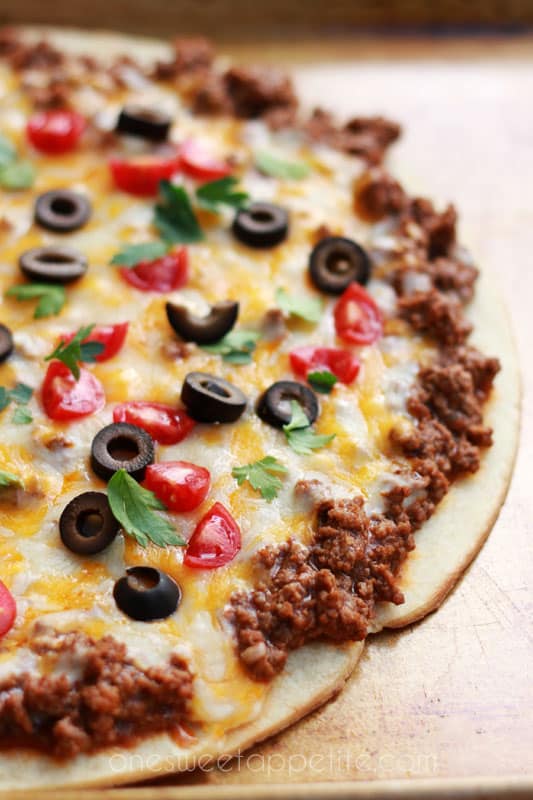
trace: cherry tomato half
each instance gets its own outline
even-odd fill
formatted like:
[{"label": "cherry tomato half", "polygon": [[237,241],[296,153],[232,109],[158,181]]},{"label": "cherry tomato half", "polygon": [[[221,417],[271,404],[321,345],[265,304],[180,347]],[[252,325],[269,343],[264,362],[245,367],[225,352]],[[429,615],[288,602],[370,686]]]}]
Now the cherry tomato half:
[{"label": "cherry tomato half", "polygon": [[103,388],[98,379],[87,369],[80,368],[80,378],[76,381],[69,368],[60,361],[52,361],[49,365],[43,383],[41,393],[43,406],[46,413],[51,419],[62,421],[76,419],[90,415],[102,409],[105,404],[105,396]]},{"label": "cherry tomato half", "polygon": [[180,151],[180,166],[182,171],[188,175],[201,181],[209,181],[218,179],[231,174],[232,170],[230,166],[224,161],[209,153],[202,144],[193,140],[186,140],[182,145]]},{"label": "cherry tomato half", "polygon": [[2,581],[0,581],[0,637],[3,637],[12,627],[16,617],[16,603],[11,593]]},{"label": "cherry tomato half", "polygon": [[383,322],[381,313],[374,300],[360,284],[354,282],[350,284],[339,299],[334,309],[335,328],[338,336],[349,343],[360,345],[367,345],[373,343],[383,335]]},{"label": "cherry tomato half", "polygon": [[137,426],[149,433],[152,438],[163,445],[173,445],[183,440],[191,431],[196,423],[183,410],[173,408],[172,406],[156,403],[139,401],[123,403],[115,407],[113,411],[113,422],[126,422]]},{"label": "cherry tomato half", "polygon": [[297,376],[307,379],[309,372],[318,371],[326,369],[333,373],[341,383],[348,384],[352,383],[358,375],[360,367],[360,361],[354,354],[345,349],[308,346],[302,346],[290,352],[289,356],[292,369]]},{"label": "cherry tomato half", "polygon": [[[112,325],[100,326],[95,326],[89,335],[82,342],[98,342],[104,345],[104,350],[94,357],[97,362],[103,362],[109,360],[119,352],[123,345],[127,334],[129,322]],[[74,338],[75,332],[64,337],[63,340],[66,344]]]},{"label": "cherry tomato half", "polygon": [[168,180],[180,169],[180,158],[176,152],[172,152],[167,155],[144,155],[128,159],[122,158],[114,158],[110,160],[109,167],[116,187],[125,192],[137,196],[146,197],[158,195],[159,183],[163,180]]},{"label": "cherry tomato half", "polygon": [[41,152],[52,155],[67,153],[75,149],[86,126],[86,121],[83,116],[73,111],[63,110],[39,111],[31,116],[27,124],[27,136],[32,145]]},{"label": "cherry tomato half", "polygon": [[241,548],[241,538],[240,529],[237,523],[223,505],[217,502],[212,507],[201,519],[198,523],[189,542],[184,559],[184,564],[194,568],[209,569],[223,566],[232,560]]},{"label": "cherry tomato half", "polygon": [[183,247],[179,249],[153,261],[144,261],[131,268],[121,267],[120,272],[123,279],[133,287],[142,291],[151,291],[165,293],[181,288],[186,282],[188,277],[188,261],[186,248]]},{"label": "cherry tomato half", "polygon": [[169,510],[176,512],[188,512],[198,507],[206,497],[210,487],[210,474],[208,470],[202,467],[186,461],[173,461],[149,465],[146,469],[145,479],[143,485],[150,490],[166,505]]}]

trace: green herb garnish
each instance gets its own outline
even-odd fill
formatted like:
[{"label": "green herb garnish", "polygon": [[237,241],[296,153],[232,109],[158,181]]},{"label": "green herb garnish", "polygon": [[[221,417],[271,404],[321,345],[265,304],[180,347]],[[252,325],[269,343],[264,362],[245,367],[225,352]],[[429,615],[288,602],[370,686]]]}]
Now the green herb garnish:
[{"label": "green herb garnish", "polygon": [[291,180],[300,180],[306,177],[310,174],[310,167],[306,164],[302,162],[291,162],[283,160],[266,151],[259,151],[255,157],[255,164],[258,169],[265,174],[277,178]]},{"label": "green herb garnish", "polygon": [[96,358],[105,348],[104,343],[93,341],[84,341],[90,334],[94,328],[94,324],[78,329],[74,337],[67,343],[62,339],[52,353],[45,358],[45,361],[58,360],[65,364],[69,369],[76,380],[80,377],[79,363],[91,363],[95,362]]},{"label": "green herb garnish", "polygon": [[238,467],[232,468],[232,476],[236,479],[239,487],[247,480],[254,490],[258,490],[263,498],[270,502],[275,498],[282,487],[282,482],[276,473],[285,474],[288,469],[275,458],[271,456],[267,456],[262,459],[252,463]]},{"label": "green herb garnish", "polygon": [[323,307],[320,298],[307,295],[289,295],[284,288],[279,288],[276,292],[276,301],[278,305],[285,313],[299,317],[310,322],[318,322],[321,318]]},{"label": "green herb garnish", "polygon": [[310,424],[309,420],[299,403],[293,400],[291,402],[291,409],[292,413],[290,422],[282,427],[291,448],[297,453],[301,455],[311,454],[313,450],[319,449],[325,446],[335,438],[335,434],[329,435],[320,435],[316,434]]},{"label": "green herb garnish", "polygon": [[155,207],[153,223],[163,240],[169,243],[191,243],[201,241],[204,237],[188,196],[186,190],[181,186],[174,185],[168,181],[161,181],[159,185],[162,202],[158,203]]},{"label": "green herb garnish", "polygon": [[329,394],[332,390],[334,386],[338,381],[338,379],[330,370],[324,370],[320,371],[313,371],[308,373],[307,380],[312,387],[314,389],[318,392],[324,394]]},{"label": "green herb garnish", "polygon": [[24,484],[20,477],[12,473],[0,469],[0,489],[9,487],[14,486],[20,488],[24,488]]},{"label": "green herb garnish", "polygon": [[222,355],[224,361],[235,364],[241,365],[250,363],[252,359],[252,354],[260,337],[259,333],[254,331],[241,329],[231,331],[227,334],[219,341],[209,345],[201,345],[202,349],[209,353]]},{"label": "green herb garnish", "polygon": [[16,159],[16,150],[14,146],[7,138],[0,134],[0,167],[3,167],[10,163]]},{"label": "green herb garnish", "polygon": [[151,261],[159,258],[165,255],[168,251],[169,247],[167,243],[160,240],[155,241],[128,245],[112,257],[110,264],[115,265],[120,265],[128,267],[133,267],[144,261]]},{"label": "green herb garnish", "polygon": [[39,301],[35,309],[34,314],[35,319],[56,315],[60,312],[64,305],[66,300],[66,292],[64,286],[60,285],[35,283],[29,283],[12,286],[6,293],[6,296],[15,298],[20,301],[25,301],[39,298]]},{"label": "green herb garnish", "polygon": [[33,394],[33,389],[25,384],[18,382],[12,390],[8,390],[4,387],[0,386],[0,412],[4,411],[10,403],[14,402],[17,406],[12,417],[12,422],[16,424],[29,424],[33,419],[31,412],[28,408],[27,405]]},{"label": "green herb garnish", "polygon": [[239,181],[234,177],[228,176],[204,184],[196,189],[196,198],[199,206],[210,211],[217,212],[220,206],[229,206],[235,208],[240,208],[248,201],[248,193],[241,191],[234,191]]},{"label": "green herb garnish", "polygon": [[17,159],[17,155],[16,150],[12,143],[0,134],[0,187],[7,190],[14,190],[25,189],[29,187],[33,184],[35,177],[35,170],[33,166],[30,162]]},{"label": "green herb garnish", "polygon": [[12,417],[12,421],[14,424],[21,425],[29,424],[33,421],[33,417],[31,412],[27,406],[23,405],[19,405],[15,410]]},{"label": "green herb garnish", "polygon": [[108,484],[108,500],[113,514],[126,533],[134,538],[140,546],[145,547],[151,542],[160,548],[169,545],[185,546],[186,542],[179,535],[168,520],[155,512],[167,510],[154,493],[140,486],[124,469],[120,469],[113,475]]},{"label": "green herb garnish", "polygon": [[13,389],[8,392],[10,400],[18,404],[25,405],[29,402],[33,394],[33,389],[27,385],[23,383],[17,383]]}]

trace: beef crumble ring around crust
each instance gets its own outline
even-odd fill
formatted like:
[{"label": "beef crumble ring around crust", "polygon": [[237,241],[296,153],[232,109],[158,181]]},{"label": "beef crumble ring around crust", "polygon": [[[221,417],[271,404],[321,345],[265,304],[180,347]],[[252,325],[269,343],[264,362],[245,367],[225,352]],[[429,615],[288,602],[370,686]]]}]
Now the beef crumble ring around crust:
[{"label": "beef crumble ring around crust", "polygon": [[106,636],[97,641],[79,632],[64,633],[50,632],[36,637],[31,649],[48,661],[71,657],[81,669],[81,677],[74,682],[63,672],[36,677],[27,673],[6,678],[0,682],[0,740],[23,746],[42,748],[58,758],[70,758],[82,753],[94,752],[101,748],[117,745],[128,745],[146,735],[165,732],[178,727],[187,720],[193,689],[192,677],[183,659],[174,653],[166,664],[142,669],[128,657],[126,647],[111,636]]}]

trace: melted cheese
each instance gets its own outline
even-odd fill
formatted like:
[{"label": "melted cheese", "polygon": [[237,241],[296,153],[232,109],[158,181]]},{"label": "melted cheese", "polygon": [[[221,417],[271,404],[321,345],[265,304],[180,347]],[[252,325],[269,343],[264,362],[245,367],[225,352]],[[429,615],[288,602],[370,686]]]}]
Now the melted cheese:
[{"label": "melted cheese", "polygon": [[[336,345],[331,299],[325,301],[324,315],[318,326],[289,319],[287,336],[279,342],[259,341],[252,365],[234,366],[197,348],[187,360],[169,360],[163,349],[174,338],[163,311],[166,297],[137,291],[124,283],[109,262],[124,243],[151,239],[152,204],[112,190],[104,151],[87,147],[59,159],[28,152],[23,134],[28,108],[12,76],[0,74],[5,97],[0,112],[0,127],[35,164],[38,178],[31,191],[0,195],[0,214],[12,227],[0,233],[0,319],[15,331],[16,352],[0,369],[0,384],[9,387],[21,380],[37,390],[30,404],[34,424],[13,426],[9,409],[1,413],[0,467],[22,476],[27,490],[9,490],[0,495],[0,577],[17,597],[18,613],[15,629],[1,642],[0,676],[16,669],[39,670],[39,664],[26,645],[36,619],[60,630],[81,630],[97,638],[109,633],[126,643],[131,654],[142,666],[164,662],[172,651],[185,655],[195,676],[195,713],[216,730],[225,731],[258,715],[267,686],[250,681],[239,664],[222,612],[233,591],[249,588],[254,577],[249,557],[265,544],[282,542],[290,535],[306,543],[312,534],[310,514],[293,494],[298,480],[313,478],[323,481],[330,496],[340,497],[363,493],[372,511],[379,506],[380,492],[397,465],[386,456],[388,433],[398,421],[408,422],[405,401],[415,375],[421,344],[393,319],[382,342],[361,351],[362,371],[354,386],[337,385],[331,396],[322,396],[317,432],[337,435],[330,446],[303,458],[288,447],[283,433],[262,423],[252,410],[260,393],[274,381],[291,377],[288,352],[301,344]],[[113,404],[127,400],[150,400],[177,404],[184,375],[193,370],[213,372],[240,386],[250,399],[249,409],[237,424],[223,427],[200,425],[178,446],[158,448],[158,461],[185,459],[209,468],[213,485],[206,503],[192,513],[172,516],[178,531],[187,539],[199,518],[215,500],[224,503],[238,521],[242,531],[243,549],[229,566],[209,572],[186,569],[181,548],[143,548],[120,534],[112,546],[96,557],[81,559],[62,548],[56,523],[65,504],[79,492],[104,486],[88,469],[88,455],[94,434],[111,421]],[[240,299],[240,325],[259,329],[264,312],[275,306],[275,289],[312,294],[305,270],[316,227],[326,225],[368,245],[379,232],[361,223],[352,212],[351,184],[363,167],[357,160],[321,146],[312,149],[293,133],[271,133],[261,122],[239,123],[233,120],[210,120],[209,127],[185,111],[175,93],[135,80],[132,90],[101,98],[98,85],[79,88],[77,100],[83,113],[106,106],[99,122],[109,128],[125,99],[166,107],[176,120],[173,138],[201,137],[215,151],[234,154],[239,164],[251,164],[253,149],[265,148],[311,164],[312,176],[300,182],[280,181],[246,169],[241,183],[253,198],[279,203],[291,212],[291,233],[285,244],[272,250],[254,251],[238,243],[228,231],[231,215],[201,215],[207,239],[189,247],[190,281],[170,298],[197,310],[226,297]],[[61,237],[61,242],[85,253],[91,266],[85,278],[67,289],[67,304],[58,316],[34,321],[33,305],[4,298],[5,289],[19,281],[17,259],[27,248],[56,243],[59,237],[32,224],[33,202],[38,193],[65,186],[87,194],[94,210],[85,228]],[[52,350],[60,334],[90,323],[114,323],[130,320],[127,344],[113,360],[91,367],[105,387],[107,405],[99,414],[67,425],[50,421],[43,412],[38,393],[46,368],[43,357]],[[183,588],[183,601],[173,618],[149,624],[134,622],[118,612],[112,597],[113,584],[127,565],[152,564],[171,574]],[[230,469],[268,455],[276,456],[289,469],[278,497],[269,504],[246,484],[238,488]],[[394,293],[387,285],[375,280],[368,286],[386,317],[394,314]],[[143,150],[144,144],[124,139],[124,152]],[[55,450],[48,447],[60,435],[68,446]],[[76,663],[62,668],[75,678]]]}]

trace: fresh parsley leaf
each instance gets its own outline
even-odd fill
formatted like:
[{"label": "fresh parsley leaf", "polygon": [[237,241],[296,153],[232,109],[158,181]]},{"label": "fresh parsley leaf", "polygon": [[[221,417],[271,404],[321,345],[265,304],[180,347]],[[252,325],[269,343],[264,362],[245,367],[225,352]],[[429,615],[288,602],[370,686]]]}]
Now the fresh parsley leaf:
[{"label": "fresh parsley leaf", "polygon": [[286,435],[288,443],[295,452],[301,455],[306,455],[311,454],[313,450],[322,448],[335,438],[335,434],[327,435],[320,435],[316,434],[310,425],[309,420],[299,403],[293,400],[291,402],[292,415],[290,422],[282,427]]},{"label": "fresh parsley leaf", "polygon": [[0,387],[0,413],[8,406],[10,402],[10,398],[9,393],[4,387]]},{"label": "fresh parsley leaf", "polygon": [[168,251],[168,244],[157,239],[156,241],[127,245],[119,252],[113,256],[110,263],[113,265],[120,265],[128,267],[132,267],[143,261],[151,261],[159,258],[165,255]]},{"label": "fresh parsley leaf", "polygon": [[332,390],[338,379],[331,371],[327,370],[317,371],[309,372],[307,376],[307,380],[312,387],[316,391],[323,394],[329,394]]},{"label": "fresh parsley leaf", "polygon": [[287,314],[297,316],[309,322],[318,322],[322,314],[322,301],[317,297],[301,295],[289,295],[284,288],[279,288],[276,292],[276,301],[279,307]]},{"label": "fresh parsley leaf", "polygon": [[255,157],[255,165],[263,173],[276,178],[291,180],[300,180],[308,176],[311,170],[309,166],[302,162],[291,162],[283,160],[266,151],[259,151]]},{"label": "fresh parsley leaf", "polygon": [[151,542],[160,547],[171,545],[185,546],[186,543],[167,519],[154,512],[166,508],[152,492],[140,486],[124,469],[120,469],[111,478],[108,485],[108,499],[113,515],[120,524],[125,532],[134,538],[140,546],[145,547]]},{"label": "fresh parsley leaf", "polygon": [[87,338],[94,328],[94,324],[80,328],[71,341],[67,343],[62,339],[52,353],[45,358],[45,361],[50,361],[54,359],[61,361],[68,367],[76,380],[80,377],[79,363],[91,363],[95,361],[96,356],[103,352],[105,346],[100,342],[84,342],[83,340]]},{"label": "fresh parsley leaf", "polygon": [[163,239],[169,243],[189,243],[201,241],[204,237],[186,191],[183,187],[172,184],[168,181],[160,181],[160,188],[161,202],[155,206],[154,219],[154,225]]},{"label": "fresh parsley leaf", "polygon": [[252,358],[252,354],[260,337],[259,333],[254,331],[241,329],[231,331],[227,334],[219,341],[209,345],[201,345],[202,349],[209,353],[222,355],[224,361],[238,365],[251,363]]},{"label": "fresh parsley leaf", "polygon": [[216,212],[219,211],[219,206],[229,206],[235,208],[241,208],[247,201],[249,196],[246,192],[234,190],[238,183],[237,179],[231,176],[227,176],[204,184],[196,189],[196,198],[199,206],[210,211]]},{"label": "fresh parsley leaf", "polygon": [[34,283],[16,285],[7,290],[6,296],[13,297],[20,301],[24,301],[39,298],[39,302],[36,307],[34,313],[34,318],[37,319],[58,314],[64,306],[66,299],[66,292],[64,286],[60,285]]},{"label": "fresh parsley leaf", "polygon": [[[12,473],[0,469],[0,489],[9,487],[10,486],[15,486],[19,488],[25,488],[22,479],[18,476]],[[1,146],[1,139],[0,144]]]},{"label": "fresh parsley leaf", "polygon": [[288,469],[275,458],[271,456],[267,456],[262,459],[252,463],[238,467],[232,468],[232,476],[236,479],[239,487],[247,480],[254,490],[258,490],[263,498],[270,502],[275,498],[282,487],[282,482],[276,473],[284,474]]},{"label": "fresh parsley leaf", "polygon": [[17,160],[0,167],[0,185],[3,189],[10,190],[19,190],[29,188],[33,183],[35,179],[35,169],[29,161]]},{"label": "fresh parsley leaf", "polygon": [[7,138],[0,134],[0,167],[4,167],[16,159],[16,151],[14,146]]},{"label": "fresh parsley leaf", "polygon": [[22,425],[32,423],[33,419],[32,413],[26,405],[18,405],[15,410],[12,417],[12,422],[18,425]]},{"label": "fresh parsley leaf", "polygon": [[32,397],[33,393],[33,389],[25,384],[21,383],[17,383],[15,387],[8,392],[9,399],[20,405],[26,405]]}]

